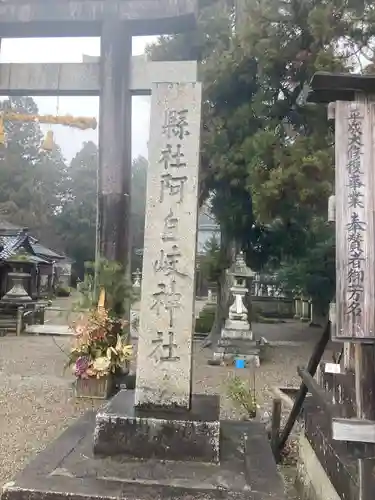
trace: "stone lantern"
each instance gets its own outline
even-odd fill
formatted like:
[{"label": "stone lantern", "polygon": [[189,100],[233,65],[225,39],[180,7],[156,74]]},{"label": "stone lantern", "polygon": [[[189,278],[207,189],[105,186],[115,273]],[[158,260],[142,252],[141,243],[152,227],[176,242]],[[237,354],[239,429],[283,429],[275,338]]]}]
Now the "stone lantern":
[{"label": "stone lantern", "polygon": [[247,280],[254,278],[255,273],[248,267],[247,268],[242,251],[237,256],[234,264],[229,270],[228,275],[232,277],[234,282],[230,290],[233,294],[234,300],[233,304],[229,307],[229,316],[225,327],[231,329],[232,327],[237,331],[250,332],[250,337],[252,338],[251,326],[248,321],[248,311],[244,303],[244,298],[249,289],[247,286]]},{"label": "stone lantern", "polygon": [[248,311],[244,303],[244,298],[249,289],[247,286],[247,280],[252,280],[256,274],[246,265],[243,254],[242,252],[237,255],[235,262],[227,274],[233,278],[233,284],[230,290],[233,294],[234,300],[229,309],[229,313],[224,327],[221,332],[221,336],[218,342],[218,346],[214,354],[214,360],[221,361],[229,361],[233,362],[236,359],[241,358],[254,364],[258,367],[260,363],[259,352],[260,351],[259,344],[253,338],[253,334],[251,324],[248,320]]},{"label": "stone lantern", "polygon": [[8,273],[8,277],[12,280],[12,288],[2,297],[1,302],[11,303],[20,305],[24,303],[31,302],[32,298],[28,294],[24,287],[24,283],[25,279],[29,279],[30,277],[29,273],[19,272],[12,272]]},{"label": "stone lantern", "polygon": [[141,286],[142,273],[141,273],[139,268],[138,267],[135,273],[133,273],[134,279],[133,287],[138,290],[142,287]]}]

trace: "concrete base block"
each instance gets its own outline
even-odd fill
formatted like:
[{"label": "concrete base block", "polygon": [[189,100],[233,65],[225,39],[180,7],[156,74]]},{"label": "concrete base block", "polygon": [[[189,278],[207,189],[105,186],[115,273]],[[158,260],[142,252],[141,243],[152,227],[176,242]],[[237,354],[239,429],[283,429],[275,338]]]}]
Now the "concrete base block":
[{"label": "concrete base block", "polygon": [[260,357],[259,353],[255,352],[246,354],[240,353],[236,354],[217,349],[213,354],[214,361],[221,361],[222,364],[229,363],[234,363],[235,359],[244,359],[247,364],[251,364],[256,367],[260,367]]},{"label": "concrete base block", "polygon": [[218,341],[217,345],[220,347],[226,348],[230,350],[239,350],[245,352],[251,352],[254,350],[259,350],[261,345],[260,341],[252,340],[254,339],[232,338],[223,338],[221,337]]},{"label": "concrete base block", "polygon": [[222,329],[235,330],[240,330],[247,331],[251,330],[251,327],[247,319],[234,319],[228,318],[225,322],[224,328]]},{"label": "concrete base block", "polygon": [[163,460],[189,460],[209,462],[219,462],[219,448],[220,426],[219,418],[220,406],[219,396],[203,395],[192,395],[191,411],[176,410],[176,411],[157,409],[137,409],[134,405],[134,391],[122,390],[115,396],[97,413],[94,437],[94,454],[104,456],[113,456],[120,455],[135,458],[157,458]]},{"label": "concrete base block", "polygon": [[220,360],[224,363],[233,363],[235,359],[242,358],[248,363],[254,364],[254,366],[259,367],[262,356],[266,347],[266,344],[262,341],[238,339],[220,338],[217,345],[213,358],[215,360]]},{"label": "concrete base block", "polygon": [[248,341],[252,341],[253,339],[253,333],[249,328],[245,329],[239,328],[229,328],[225,327],[221,332],[221,339],[242,340]]},{"label": "concrete base block", "polygon": [[340,500],[339,496],[322,466],[309,442],[301,433],[299,445],[299,453],[297,481],[297,486],[303,497],[307,500]]},{"label": "concrete base block", "polygon": [[220,463],[206,463],[188,460],[175,461],[151,459],[133,459],[125,457],[99,457],[93,455],[92,444],[92,436],[95,423],[95,413],[89,412],[66,430],[62,435],[43,451],[10,482],[4,486],[1,495],[1,500],[151,500],[285,500],[283,480],[277,470],[263,424],[255,422],[222,421],[220,431]]}]

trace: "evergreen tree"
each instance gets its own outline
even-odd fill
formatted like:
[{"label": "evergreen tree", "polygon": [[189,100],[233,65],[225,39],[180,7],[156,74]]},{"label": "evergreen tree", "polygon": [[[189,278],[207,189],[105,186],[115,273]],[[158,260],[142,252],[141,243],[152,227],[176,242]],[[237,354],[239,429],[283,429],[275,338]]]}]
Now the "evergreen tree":
[{"label": "evergreen tree", "polygon": [[81,150],[75,155],[66,171],[66,175],[62,187],[60,208],[56,216],[56,228],[63,242],[65,252],[75,261],[75,272],[82,277],[84,273],[84,262],[95,260],[96,226],[97,186],[98,156],[98,147],[92,142],[85,142]]},{"label": "evergreen tree", "polygon": [[[96,235],[97,183],[99,154],[97,146],[92,142],[86,142],[67,167],[63,180],[60,185],[60,207],[56,215],[56,229],[62,240],[64,250],[75,262],[75,270],[79,276],[83,277],[85,262],[95,261]],[[147,161],[142,156],[133,161],[132,182],[132,236],[134,248],[143,248],[143,243],[145,208],[146,191]],[[141,266],[140,261],[137,266]]]},{"label": "evergreen tree", "polygon": [[[0,153],[0,212],[2,217],[17,225],[28,227],[33,235],[44,240],[50,240],[57,241],[53,227],[53,223],[56,210],[60,203],[60,185],[64,175],[65,165],[60,149],[56,146],[53,152],[45,152],[40,150],[40,146],[43,136],[38,122],[9,121],[5,119],[6,144],[1,146]],[[22,114],[38,114],[38,108],[31,97],[19,97],[6,100],[0,103],[0,109]]]}]

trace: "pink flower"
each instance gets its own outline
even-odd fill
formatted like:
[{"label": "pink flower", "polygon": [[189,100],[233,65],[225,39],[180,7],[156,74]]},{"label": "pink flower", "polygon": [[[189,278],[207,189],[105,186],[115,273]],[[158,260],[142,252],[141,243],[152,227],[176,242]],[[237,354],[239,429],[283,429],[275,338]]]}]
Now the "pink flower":
[{"label": "pink flower", "polygon": [[86,356],[82,356],[77,359],[77,360],[75,364],[75,376],[79,378],[84,378],[84,376],[89,366],[90,362],[89,358]]}]

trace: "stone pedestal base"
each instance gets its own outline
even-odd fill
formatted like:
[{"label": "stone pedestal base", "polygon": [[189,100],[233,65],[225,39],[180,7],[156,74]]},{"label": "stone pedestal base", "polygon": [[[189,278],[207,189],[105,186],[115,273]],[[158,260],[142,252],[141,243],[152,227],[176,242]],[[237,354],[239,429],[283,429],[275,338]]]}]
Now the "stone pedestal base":
[{"label": "stone pedestal base", "polygon": [[249,327],[248,323],[243,322],[242,321],[240,325],[236,324],[239,322],[232,322],[228,321],[226,326],[221,332],[221,339],[245,340],[253,340],[253,333]]},{"label": "stone pedestal base", "polygon": [[241,358],[257,367],[261,366],[260,365],[262,350],[266,347],[259,342],[254,340],[248,341],[242,340],[220,339],[213,356],[214,361],[220,361],[229,363],[233,363],[235,359]]},{"label": "stone pedestal base", "polygon": [[232,363],[237,358],[245,359],[248,363],[250,362],[256,366],[260,366],[260,344],[253,339],[253,333],[247,320],[237,320],[227,319],[225,326],[221,332],[221,336],[218,342],[217,348],[214,353],[213,358],[214,365],[218,362],[226,363]]},{"label": "stone pedestal base", "polygon": [[163,460],[188,460],[208,462],[219,462],[219,453],[220,424],[219,420],[220,404],[218,396],[202,395],[192,395],[191,411],[165,411],[152,409],[146,410],[137,410],[134,405],[134,391],[122,390],[97,413],[94,437],[94,454],[104,456],[113,456],[120,455],[135,458],[157,458]]},{"label": "stone pedestal base", "polygon": [[96,500],[153,500],[157,499],[174,500],[285,500],[283,480],[277,470],[263,424],[256,422],[222,421],[220,433],[220,463],[203,463],[199,461],[177,461],[146,459],[133,459],[126,457],[101,458],[93,455],[92,444],[92,436],[95,423],[95,413],[89,412],[66,430],[62,435],[43,451],[10,482],[3,487],[1,500]]}]

